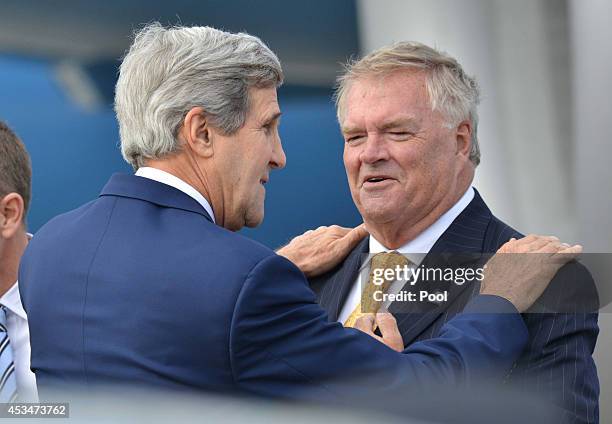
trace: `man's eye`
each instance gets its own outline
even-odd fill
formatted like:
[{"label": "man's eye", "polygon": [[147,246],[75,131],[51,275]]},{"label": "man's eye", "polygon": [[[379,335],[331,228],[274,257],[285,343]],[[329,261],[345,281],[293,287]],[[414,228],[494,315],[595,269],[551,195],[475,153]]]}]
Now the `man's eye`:
[{"label": "man's eye", "polygon": [[357,135],[349,137],[346,140],[347,143],[352,143],[358,141],[363,138],[363,135]]},{"label": "man's eye", "polygon": [[411,133],[403,131],[393,131],[389,133],[393,139],[403,139],[408,138],[411,134]]}]

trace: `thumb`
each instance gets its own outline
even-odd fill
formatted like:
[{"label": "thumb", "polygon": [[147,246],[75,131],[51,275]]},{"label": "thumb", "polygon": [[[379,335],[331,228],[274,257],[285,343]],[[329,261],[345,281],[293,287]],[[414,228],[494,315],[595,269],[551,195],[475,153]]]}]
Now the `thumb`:
[{"label": "thumb", "polygon": [[376,321],[386,345],[397,351],[401,351],[404,349],[404,345],[402,337],[397,325],[396,320],[392,314],[387,312],[378,312],[376,315]]},{"label": "thumb", "polygon": [[354,324],[354,328],[372,336],[374,336],[373,332],[373,328],[375,320],[374,314],[369,313],[359,317]]}]

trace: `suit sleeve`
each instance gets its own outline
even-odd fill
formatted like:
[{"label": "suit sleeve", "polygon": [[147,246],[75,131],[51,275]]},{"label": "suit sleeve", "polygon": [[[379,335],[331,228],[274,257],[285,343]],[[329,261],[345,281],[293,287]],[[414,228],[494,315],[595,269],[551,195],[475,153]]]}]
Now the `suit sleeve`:
[{"label": "suit sleeve", "polygon": [[[505,374],[524,347],[527,340],[527,332],[523,320],[511,304],[505,300],[494,296],[478,296],[467,306],[466,311],[444,325],[438,338],[413,344],[402,353],[396,352],[357,330],[344,328],[339,323],[328,322],[326,314],[315,301],[315,297],[302,273],[289,261],[279,256],[273,255],[259,262],[250,272],[237,299],[230,331],[230,357],[234,379],[238,387],[248,392],[269,396],[313,400],[345,395],[349,396],[405,389],[423,384],[448,384],[469,382],[474,375]],[[509,313],[493,314],[500,311]]]}]

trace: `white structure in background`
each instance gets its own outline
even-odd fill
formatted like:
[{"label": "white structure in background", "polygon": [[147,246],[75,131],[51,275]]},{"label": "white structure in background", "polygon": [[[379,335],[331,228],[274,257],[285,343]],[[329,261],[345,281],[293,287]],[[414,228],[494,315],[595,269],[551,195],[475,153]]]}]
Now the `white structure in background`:
[{"label": "white structure in background", "polygon": [[[543,1],[522,0],[514,2],[478,0],[461,1],[443,0],[424,2],[416,0],[393,0],[359,2],[359,15],[363,50],[368,51],[394,41],[415,40],[434,46],[458,58],[468,73],[475,75],[480,83],[483,95],[480,111],[479,137],[482,151],[482,162],[477,171],[476,184],[485,199],[498,216],[522,231],[555,234],[567,240],[576,238],[572,203],[569,199],[572,178],[568,164],[571,153],[570,135],[566,123],[571,115],[571,103],[559,101],[555,95],[559,86],[566,87],[569,96],[569,81],[558,81],[554,54],[561,48],[567,49],[566,40],[554,40],[562,45],[551,45],[550,28],[557,20],[551,19]],[[563,69],[563,76],[567,75],[569,69]]]},{"label": "white structure in background", "polygon": [[612,17],[612,3],[608,0],[571,0],[570,5],[571,48],[573,59],[573,92],[574,144],[573,149],[575,172],[574,179],[578,234],[585,239],[585,244],[592,252],[612,252],[612,85],[612,28],[610,24]]},{"label": "white structure in background", "polygon": [[[558,235],[562,239],[583,244],[586,252],[612,252],[612,100],[612,27],[608,24],[612,18],[612,3],[608,0],[517,0],[512,2],[500,0],[434,0],[426,2],[414,0],[358,0],[361,45],[364,53],[394,41],[411,40],[424,42],[457,57],[468,73],[476,75],[483,92],[480,114],[479,137],[483,157],[474,182],[496,215],[521,231]],[[595,355],[601,383],[601,422],[612,421],[612,317],[609,306],[600,316],[601,331]]]}]

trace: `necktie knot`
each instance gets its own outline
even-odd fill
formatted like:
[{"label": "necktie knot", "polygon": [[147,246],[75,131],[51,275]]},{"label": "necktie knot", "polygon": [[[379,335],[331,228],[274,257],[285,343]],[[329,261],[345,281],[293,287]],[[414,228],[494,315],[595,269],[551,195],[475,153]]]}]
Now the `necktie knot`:
[{"label": "necktie knot", "polygon": [[364,315],[378,312],[383,303],[383,296],[393,282],[397,280],[397,277],[403,268],[409,265],[410,261],[404,256],[396,251],[384,252],[374,254],[370,260],[370,267],[369,278],[362,290],[361,300],[347,319],[344,324],[347,327],[352,327],[356,324],[357,319]]},{"label": "necktie knot", "polygon": [[[401,269],[409,265],[409,260],[403,255],[395,251],[390,252],[382,252],[374,255],[371,259],[371,265],[370,280],[372,280],[372,276],[376,273],[382,275],[386,281],[392,282],[396,279],[395,277],[399,274],[398,269]],[[393,272],[387,271],[388,270],[393,270]]]}]

